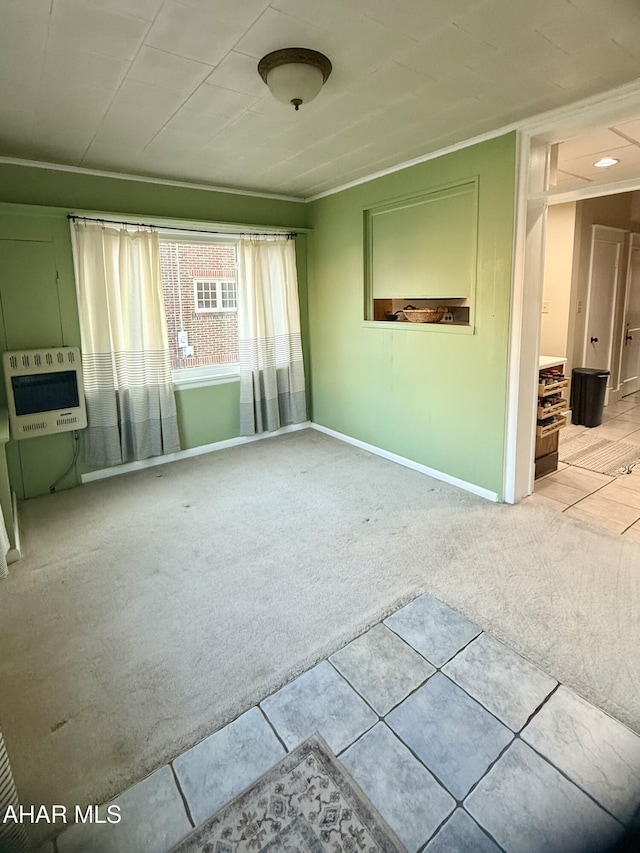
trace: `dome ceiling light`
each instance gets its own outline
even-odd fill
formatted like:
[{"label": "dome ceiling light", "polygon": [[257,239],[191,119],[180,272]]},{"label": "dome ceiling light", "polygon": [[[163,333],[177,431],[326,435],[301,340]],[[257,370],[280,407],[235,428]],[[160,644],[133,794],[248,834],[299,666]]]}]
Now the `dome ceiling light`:
[{"label": "dome ceiling light", "polygon": [[617,164],[620,160],[606,156],[605,156],[593,164],[596,167],[602,168],[606,168]]},{"label": "dome ceiling light", "polygon": [[258,72],[275,98],[283,103],[292,104],[297,112],[301,105],[309,102],[315,98],[332,72],[332,64],[327,57],[315,50],[304,48],[284,48],[265,55],[258,64]]}]

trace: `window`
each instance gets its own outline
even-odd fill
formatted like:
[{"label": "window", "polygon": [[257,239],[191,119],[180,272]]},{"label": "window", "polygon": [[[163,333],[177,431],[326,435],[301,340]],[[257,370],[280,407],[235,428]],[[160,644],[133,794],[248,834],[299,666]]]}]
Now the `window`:
[{"label": "window", "polygon": [[208,312],[237,310],[237,297],[236,280],[194,279],[195,307],[197,312]]},{"label": "window", "polygon": [[231,240],[160,236],[160,262],[172,366],[176,382],[193,383],[236,373],[238,362],[236,242]]}]

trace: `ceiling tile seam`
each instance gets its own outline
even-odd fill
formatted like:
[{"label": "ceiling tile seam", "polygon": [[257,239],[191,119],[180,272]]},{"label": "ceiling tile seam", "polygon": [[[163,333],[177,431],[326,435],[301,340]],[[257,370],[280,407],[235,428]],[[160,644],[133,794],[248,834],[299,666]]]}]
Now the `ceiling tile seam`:
[{"label": "ceiling tile seam", "polygon": [[566,56],[571,57],[571,52],[566,50],[560,45],[555,42],[549,37],[544,34],[535,27],[533,31],[543,39],[566,55]]},{"label": "ceiling tile seam", "polygon": [[[117,96],[128,77],[130,71],[141,50],[146,44],[146,40],[160,12],[164,5],[164,3],[159,6],[153,20],[149,21],[146,31],[139,45],[134,57],[130,60],[124,60],[129,62],[129,65],[113,95],[105,112],[97,128],[80,159],[80,165],[84,162],[88,154],[90,149],[103,126],[106,118]],[[144,20],[137,17],[136,20]]]},{"label": "ceiling tile seam", "polygon": [[608,128],[608,129],[625,140],[638,147],[640,147],[640,141],[628,136],[621,131],[612,126]]},{"label": "ceiling tile seam", "polygon": [[[144,147],[142,150],[143,154],[147,149],[175,117],[180,110],[187,104],[189,100],[202,85],[206,85],[208,80],[214,72],[235,49],[238,43],[245,37],[247,32],[255,25],[271,6],[270,4],[255,18],[250,26],[238,38],[235,42],[213,68],[207,78],[194,89],[169,117]],[[222,131],[232,126],[240,117],[244,116],[249,109],[247,106],[239,115],[219,129],[212,137],[208,138],[205,144],[207,145],[213,141]],[[179,54],[174,54],[170,51],[164,51],[167,53],[176,56],[182,56]],[[226,90],[234,92],[236,90]]]},{"label": "ceiling tile seam", "polygon": [[558,167],[557,171],[561,172],[572,177],[591,182],[593,179],[588,177],[584,175],[580,175],[562,168]]},{"label": "ceiling tile seam", "polygon": [[623,52],[627,54],[634,62],[638,63],[638,58],[632,54],[620,43],[614,38],[608,39],[614,44]]},{"label": "ceiling tile seam", "polygon": [[494,44],[485,40],[485,39],[470,31],[465,29],[463,26],[455,21],[452,21],[450,25],[470,36],[474,39],[483,44],[489,47],[496,52],[499,52],[499,48]]},{"label": "ceiling tile seam", "polygon": [[33,114],[31,120],[30,142],[35,138],[35,128],[37,117],[37,104],[41,95],[44,76],[45,61],[49,42],[52,21],[54,0],[50,0],[47,27],[47,33],[44,50],[41,55],[40,60],[40,69],[38,87],[38,98],[33,108]]},{"label": "ceiling tile seam", "polygon": [[40,163],[33,161],[0,157],[0,162],[90,174],[126,180],[133,180],[207,190],[301,202],[311,202],[319,198],[334,194],[374,179],[438,157],[443,155],[505,134],[514,130],[519,130],[528,133],[548,133],[551,126],[576,115],[576,111],[591,107],[601,107],[604,99],[610,101],[612,96],[619,101],[626,101],[630,96],[636,98],[640,94],[637,81],[577,102],[506,125],[498,129],[437,150],[381,171],[306,197],[300,196],[271,195],[267,193],[201,184],[173,181],[145,176],[100,171],[52,163]]},{"label": "ceiling tile seam", "polygon": [[392,33],[400,35],[414,42],[418,45],[422,43],[421,39],[415,37],[408,33],[401,30],[398,30],[391,27],[386,23],[376,18],[365,12],[363,12],[363,17],[390,31]]}]

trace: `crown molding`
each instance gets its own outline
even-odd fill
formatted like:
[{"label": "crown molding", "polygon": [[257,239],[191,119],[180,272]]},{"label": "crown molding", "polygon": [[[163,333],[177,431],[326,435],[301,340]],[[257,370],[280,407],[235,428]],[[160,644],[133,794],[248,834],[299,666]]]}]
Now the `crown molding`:
[{"label": "crown molding", "polygon": [[5,157],[0,157],[0,164],[5,164],[60,171],[137,182],[291,202],[306,203],[318,200],[457,151],[494,139],[514,131],[537,137],[544,141],[553,142],[585,132],[599,124],[603,126],[627,120],[640,115],[640,78],[631,83],[585,98],[562,107],[552,109],[444,147],[310,196],[293,196],[187,182],[152,177],[97,170],[59,164]]},{"label": "crown molding", "polygon": [[90,176],[110,178],[119,180],[154,184],[182,188],[276,200],[301,203],[306,200],[302,197],[292,196],[239,189],[227,187],[179,181],[154,177],[97,170],[60,164],[6,157],[0,157],[0,164],[15,165],[46,170],[59,171]]},{"label": "crown molding", "polygon": [[590,131],[598,122],[602,125],[624,121],[640,115],[640,78],[630,83],[580,100],[503,126],[495,130],[484,133],[445,147],[333,188],[304,198],[304,202],[312,202],[428,161],[516,131],[538,137],[547,142],[556,142],[571,135]]},{"label": "crown molding", "polygon": [[418,157],[370,174],[339,186],[305,198],[304,202],[311,202],[369,182],[377,179],[443,156],[504,135],[509,132],[518,129],[518,125],[514,123],[450,145]]}]

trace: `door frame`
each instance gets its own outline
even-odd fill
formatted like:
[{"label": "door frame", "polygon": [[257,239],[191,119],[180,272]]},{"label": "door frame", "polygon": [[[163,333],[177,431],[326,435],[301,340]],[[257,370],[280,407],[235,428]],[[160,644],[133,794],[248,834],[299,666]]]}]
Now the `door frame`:
[{"label": "door frame", "polygon": [[[619,384],[619,390],[623,389],[622,372],[622,368],[624,356],[624,349],[626,345],[626,337],[628,330],[628,324],[627,320],[628,312],[629,300],[631,289],[631,264],[632,252],[635,250],[640,250],[640,233],[630,231],[627,249],[625,289],[622,320],[621,327],[620,355],[618,368]],[[638,376],[640,376],[640,353],[637,366],[638,372]],[[640,390],[640,381],[636,376],[636,382],[639,386],[636,390]],[[633,390],[627,393],[635,393]]]},{"label": "door frame", "polygon": [[[610,378],[612,373],[612,361],[615,327],[616,309],[622,269],[621,263],[623,256],[627,230],[614,227],[592,224],[591,229],[591,240],[585,314],[585,330],[583,344],[582,362],[586,367],[588,350],[587,339],[587,328],[589,321],[591,306],[593,269],[596,235],[597,231],[614,233],[622,237],[621,241],[616,241],[619,247],[616,262],[616,270],[613,294],[609,333],[609,344],[605,369],[610,370]],[[607,386],[605,405],[608,404],[609,394],[612,389],[610,379]]]},{"label": "door frame", "polygon": [[550,169],[550,145],[602,127],[631,120],[640,116],[640,83],[635,82],[614,90],[544,114],[522,123],[516,131],[516,187],[514,211],[515,219],[513,253],[511,314],[510,321],[503,489],[504,502],[515,503],[533,492],[534,480],[533,450],[535,442],[537,379],[540,350],[540,331],[543,288],[546,213],[548,205],[640,190],[640,173],[621,180],[604,179],[572,190],[562,188],[546,189],[546,178]]}]

